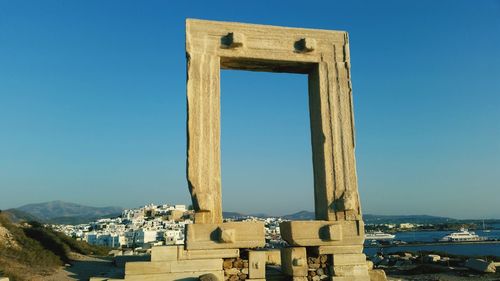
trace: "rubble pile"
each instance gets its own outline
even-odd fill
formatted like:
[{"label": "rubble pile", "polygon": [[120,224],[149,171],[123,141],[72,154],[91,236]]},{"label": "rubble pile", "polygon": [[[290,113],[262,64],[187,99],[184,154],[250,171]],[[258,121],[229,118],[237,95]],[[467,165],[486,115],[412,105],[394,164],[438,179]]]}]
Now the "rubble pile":
[{"label": "rubble pile", "polygon": [[409,253],[400,253],[398,254],[389,254],[385,256],[381,254],[375,255],[369,258],[377,268],[384,268],[388,270],[397,270],[400,272],[416,272],[425,269],[425,271],[432,270],[436,272],[448,272],[446,271],[459,272],[464,274],[468,271],[471,271],[483,273],[496,273],[496,262],[479,259],[460,257],[448,257],[430,253],[421,255]]},{"label": "rubble pile", "polygon": [[224,280],[234,281],[243,280],[247,279],[249,274],[249,263],[248,259],[243,259],[239,257],[237,258],[228,258],[223,260],[224,278]]},{"label": "rubble pile", "polygon": [[329,278],[329,272],[328,259],[327,255],[320,255],[316,257],[310,255],[307,259],[308,272],[307,279],[310,281],[314,281],[325,280]]}]

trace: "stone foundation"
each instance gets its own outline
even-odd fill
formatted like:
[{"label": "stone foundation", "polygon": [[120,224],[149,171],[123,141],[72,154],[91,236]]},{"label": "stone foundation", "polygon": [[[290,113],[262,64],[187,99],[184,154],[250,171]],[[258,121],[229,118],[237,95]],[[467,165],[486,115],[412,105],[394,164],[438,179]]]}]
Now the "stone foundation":
[{"label": "stone foundation", "polygon": [[317,254],[319,250],[315,247],[305,248],[307,247],[289,247],[282,249],[281,260],[283,273],[295,280],[307,280],[311,281],[330,280],[357,280],[361,281],[370,280],[366,258],[364,254],[360,253],[326,254]]}]

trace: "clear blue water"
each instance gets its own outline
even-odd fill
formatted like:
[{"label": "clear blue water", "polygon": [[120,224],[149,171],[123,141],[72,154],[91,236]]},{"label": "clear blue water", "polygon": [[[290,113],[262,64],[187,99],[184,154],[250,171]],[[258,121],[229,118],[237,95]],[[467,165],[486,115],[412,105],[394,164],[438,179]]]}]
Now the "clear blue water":
[{"label": "clear blue water", "polygon": [[[384,253],[390,253],[404,251],[418,252],[419,251],[437,251],[452,254],[474,256],[494,255],[500,257],[500,243],[492,243],[490,244],[463,244],[441,245],[408,246],[380,248],[365,248],[364,253],[369,256],[373,255],[380,251]],[[404,232],[396,233],[396,240],[399,240],[407,242],[433,242],[452,232],[453,231],[424,231],[422,232]],[[495,239],[500,239],[500,229],[496,229],[489,232],[484,232],[480,230],[474,232],[480,236]]]},{"label": "clear blue water", "polygon": [[487,224],[487,228],[491,228],[495,229],[500,230],[500,223],[492,223],[488,225]]},{"label": "clear blue water", "polygon": [[[407,242],[433,242],[440,239],[454,231],[421,231],[419,232],[400,232],[396,233],[396,240],[399,240]],[[485,237],[491,239],[500,239],[500,230],[495,229],[490,232],[483,232],[481,229],[474,232],[481,237]]]}]

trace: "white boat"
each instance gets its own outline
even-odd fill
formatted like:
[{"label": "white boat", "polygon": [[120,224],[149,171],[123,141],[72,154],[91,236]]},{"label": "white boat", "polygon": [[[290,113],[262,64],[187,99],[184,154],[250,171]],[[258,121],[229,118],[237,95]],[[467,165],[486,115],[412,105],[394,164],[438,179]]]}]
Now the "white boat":
[{"label": "white boat", "polygon": [[479,236],[473,232],[469,232],[467,229],[461,228],[459,232],[455,232],[445,236],[444,237],[440,239],[440,241],[445,242],[454,242],[473,241],[481,241],[486,239],[484,238]]},{"label": "white boat", "polygon": [[382,231],[376,231],[374,232],[365,234],[365,239],[368,240],[390,240],[395,238],[395,235],[381,232]]},{"label": "white boat", "polygon": [[483,232],[490,233],[488,232],[492,232],[490,230],[485,228],[485,224],[483,219]]}]

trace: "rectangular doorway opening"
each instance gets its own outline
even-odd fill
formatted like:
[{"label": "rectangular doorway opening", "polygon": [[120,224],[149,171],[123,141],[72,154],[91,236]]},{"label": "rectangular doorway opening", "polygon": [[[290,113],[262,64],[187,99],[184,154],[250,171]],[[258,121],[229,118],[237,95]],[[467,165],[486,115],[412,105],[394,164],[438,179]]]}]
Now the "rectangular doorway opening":
[{"label": "rectangular doorway opening", "polygon": [[308,89],[308,75],[299,74],[221,70],[221,154],[222,202],[225,216],[232,215],[228,212],[235,212],[246,215],[262,215],[279,216],[296,214],[296,219],[314,219],[314,188]]}]

